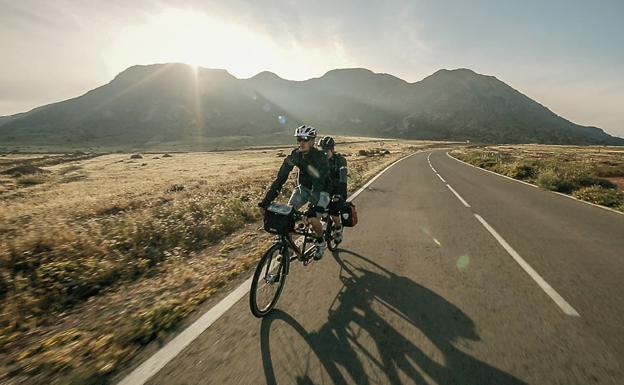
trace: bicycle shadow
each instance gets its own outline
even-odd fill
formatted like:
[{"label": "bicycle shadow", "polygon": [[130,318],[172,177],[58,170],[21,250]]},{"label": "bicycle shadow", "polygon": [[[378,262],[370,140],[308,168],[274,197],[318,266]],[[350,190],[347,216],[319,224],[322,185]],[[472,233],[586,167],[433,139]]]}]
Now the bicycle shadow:
[{"label": "bicycle shadow", "polygon": [[[342,287],[329,311],[328,321],[317,330],[308,332],[290,315],[277,309],[264,319],[261,324],[260,341],[264,369],[267,385],[278,384],[271,357],[270,335],[272,322],[282,321],[303,338],[334,384],[406,383],[429,384],[429,379],[438,384],[486,385],[491,384],[524,384],[524,382],[458,349],[454,344],[461,340],[479,340],[473,321],[458,308],[434,292],[405,277],[394,274],[366,257],[347,250],[339,249],[332,254],[341,268]],[[434,360],[403,334],[394,328],[386,318],[390,313],[394,319],[398,317],[425,336],[442,355],[444,359]],[[314,384],[313,378],[307,372],[294,375],[285,383]],[[365,333],[374,346],[365,347],[357,338]],[[375,374],[375,381],[370,378],[371,372]]]}]

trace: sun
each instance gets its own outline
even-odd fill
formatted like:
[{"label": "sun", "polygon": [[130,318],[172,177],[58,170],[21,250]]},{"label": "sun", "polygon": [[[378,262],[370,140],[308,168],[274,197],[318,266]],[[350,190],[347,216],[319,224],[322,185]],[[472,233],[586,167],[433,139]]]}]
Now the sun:
[{"label": "sun", "polygon": [[286,36],[271,36],[254,29],[254,25],[232,18],[217,18],[198,11],[174,9],[169,9],[149,16],[140,23],[129,25],[118,29],[109,50],[103,56],[109,67],[111,74],[115,74],[132,65],[173,62],[187,63],[195,67],[219,68],[226,69],[235,76],[241,78],[250,77],[264,70],[272,71],[283,77],[300,80],[321,75],[329,69],[352,66],[340,46],[334,42],[328,42],[326,47],[308,47]]},{"label": "sun", "polygon": [[148,62],[181,62],[197,67],[224,68],[239,76],[251,76],[265,69],[276,65],[275,60],[280,60],[275,44],[269,39],[243,26],[231,21],[223,21],[212,18],[202,13],[183,10],[171,9],[151,17],[144,23],[137,26],[129,26],[123,29],[113,47],[112,62],[127,62],[125,66]]}]

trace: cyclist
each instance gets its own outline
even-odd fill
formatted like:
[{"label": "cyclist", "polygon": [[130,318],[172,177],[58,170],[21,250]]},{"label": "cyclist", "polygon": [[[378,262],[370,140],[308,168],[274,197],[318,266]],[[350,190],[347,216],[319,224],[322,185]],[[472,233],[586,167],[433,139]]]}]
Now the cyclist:
[{"label": "cyclist", "polygon": [[317,135],[316,129],[308,124],[296,128],[294,135],[297,139],[298,145],[284,160],[275,179],[266,193],[264,199],[257,205],[265,210],[279,194],[283,185],[287,181],[289,174],[296,165],[298,169],[297,184],[289,200],[288,204],[298,211],[305,203],[309,202],[311,206],[307,213],[308,220],[316,234],[315,251],[314,258],[317,260],[321,258],[326,248],[320,216],[327,208],[329,203],[328,182],[329,163],[325,154],[314,146],[314,141]]},{"label": "cyclist", "polygon": [[332,198],[328,207],[332,219],[335,225],[335,232],[334,239],[339,243],[342,239],[342,235],[343,229],[340,216],[340,210],[347,198],[347,179],[348,171],[346,158],[342,155],[335,152],[335,140],[329,136],[325,136],[319,140],[318,146],[326,152],[329,163],[329,193]]}]

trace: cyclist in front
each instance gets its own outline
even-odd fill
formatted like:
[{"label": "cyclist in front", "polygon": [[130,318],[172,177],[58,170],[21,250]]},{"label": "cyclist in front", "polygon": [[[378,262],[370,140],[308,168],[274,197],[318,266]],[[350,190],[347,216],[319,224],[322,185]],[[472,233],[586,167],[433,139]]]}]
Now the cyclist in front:
[{"label": "cyclist in front", "polygon": [[335,152],[335,140],[329,136],[325,136],[319,140],[319,146],[326,152],[329,163],[329,177],[330,183],[329,192],[331,199],[328,209],[335,226],[335,233],[334,238],[337,243],[341,242],[343,229],[340,216],[340,210],[347,198],[347,182],[348,178],[347,159],[342,155]]},{"label": "cyclist in front", "polygon": [[309,202],[311,206],[307,213],[308,220],[316,234],[315,250],[314,259],[320,260],[326,248],[320,216],[327,208],[329,203],[328,182],[329,163],[325,154],[314,146],[314,141],[317,135],[316,128],[306,125],[302,125],[295,130],[295,135],[299,146],[295,149],[284,160],[274,181],[271,185],[264,198],[257,206],[267,209],[278,195],[283,185],[287,181],[289,174],[296,165],[298,169],[297,184],[290,198],[288,204],[296,210],[302,207],[305,203]]}]

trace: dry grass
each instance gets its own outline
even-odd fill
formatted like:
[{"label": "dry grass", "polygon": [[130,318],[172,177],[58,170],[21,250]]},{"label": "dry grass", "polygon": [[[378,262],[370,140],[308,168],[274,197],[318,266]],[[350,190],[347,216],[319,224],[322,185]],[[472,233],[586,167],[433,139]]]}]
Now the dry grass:
[{"label": "dry grass", "polygon": [[451,154],[471,164],[515,178],[536,184],[543,188],[564,193],[570,194],[580,199],[624,211],[624,149],[619,147],[520,145],[514,146],[490,146],[451,151]]},{"label": "dry grass", "polygon": [[[42,183],[26,187],[14,183],[0,192],[0,296],[2,308],[0,315],[0,382],[11,384],[43,384],[55,379],[63,383],[86,383],[102,381],[143,346],[174,326],[226,282],[252,267],[266,247],[269,236],[257,231],[260,214],[255,206],[282,162],[278,149],[233,152],[173,154],[170,158],[154,154],[135,161],[127,154],[104,155],[45,167],[49,173]],[[405,143],[393,142],[361,142],[342,146],[340,150],[350,155],[350,188],[354,189],[392,161],[427,144],[420,142]],[[355,155],[364,148],[371,156]],[[288,188],[281,198],[287,200]],[[381,148],[390,152],[381,156]]]}]

